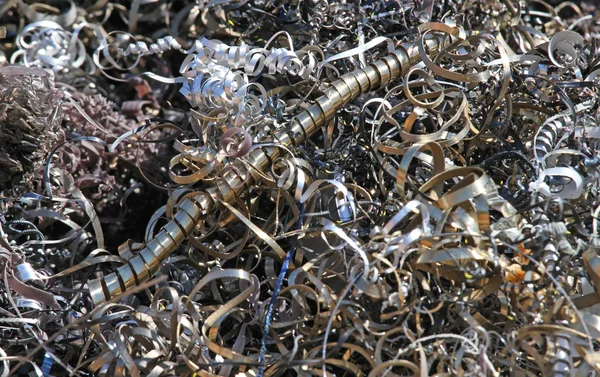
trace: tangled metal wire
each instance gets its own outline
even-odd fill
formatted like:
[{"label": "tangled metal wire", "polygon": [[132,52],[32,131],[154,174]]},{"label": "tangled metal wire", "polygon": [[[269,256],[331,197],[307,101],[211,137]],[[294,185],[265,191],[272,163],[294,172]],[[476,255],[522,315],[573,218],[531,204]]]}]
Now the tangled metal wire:
[{"label": "tangled metal wire", "polygon": [[0,274],[0,376],[371,376],[595,376],[600,374],[600,61],[600,13],[595,2],[452,0],[346,1],[184,0],[0,0]]}]

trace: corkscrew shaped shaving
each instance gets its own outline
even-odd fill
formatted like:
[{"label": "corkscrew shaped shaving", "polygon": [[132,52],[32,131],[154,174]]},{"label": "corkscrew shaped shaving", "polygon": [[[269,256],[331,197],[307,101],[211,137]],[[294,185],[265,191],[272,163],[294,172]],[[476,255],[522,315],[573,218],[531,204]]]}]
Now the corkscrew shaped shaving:
[{"label": "corkscrew shaped shaving", "polygon": [[[305,49],[296,50],[283,48],[268,48],[252,47],[243,43],[238,46],[230,46],[216,40],[211,40],[204,38],[196,41],[191,49],[185,51],[175,38],[167,36],[148,46],[144,41],[138,41],[132,43],[125,49],[118,49],[119,54],[125,56],[138,55],[142,56],[162,53],[172,50],[176,50],[188,55],[184,65],[193,65],[205,68],[216,65],[230,69],[240,69],[250,76],[257,76],[266,70],[269,74],[280,73],[287,73],[304,78],[308,78],[317,64],[316,58]],[[275,34],[267,44],[267,46],[278,36],[281,32]]]},{"label": "corkscrew shaped shaving", "polygon": [[[233,203],[242,192],[260,179],[260,172],[251,170],[245,180],[238,176],[228,175],[215,181],[214,185],[199,195],[182,201],[171,221],[163,227],[155,237],[135,256],[131,255],[127,263],[118,268],[117,271],[102,278],[92,280],[88,283],[91,297],[95,305],[99,305],[130,288],[146,281],[158,271],[162,262],[181,245],[198,224],[212,212],[223,207],[222,202]],[[290,121],[289,126],[274,136],[283,147],[294,147],[304,142],[334,117],[336,112],[362,94],[385,86],[401,77],[421,60],[418,45],[412,43],[402,45],[397,50],[365,67],[345,74],[331,84],[317,100],[315,104],[302,112]],[[261,170],[268,168],[269,162],[278,158],[280,151],[278,147],[271,146],[253,150],[247,157],[247,162]],[[437,37],[422,39],[421,46],[426,48],[430,54],[438,53],[443,40]]]}]

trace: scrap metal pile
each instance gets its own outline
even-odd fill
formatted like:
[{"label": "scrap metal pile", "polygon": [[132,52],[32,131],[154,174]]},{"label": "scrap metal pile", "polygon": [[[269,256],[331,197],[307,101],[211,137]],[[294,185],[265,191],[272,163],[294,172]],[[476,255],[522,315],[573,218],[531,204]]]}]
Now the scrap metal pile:
[{"label": "scrap metal pile", "polygon": [[53,376],[562,376],[600,376],[600,12],[594,2],[546,2],[539,0],[205,0],[191,1],[169,0],[0,0],[0,375]]}]

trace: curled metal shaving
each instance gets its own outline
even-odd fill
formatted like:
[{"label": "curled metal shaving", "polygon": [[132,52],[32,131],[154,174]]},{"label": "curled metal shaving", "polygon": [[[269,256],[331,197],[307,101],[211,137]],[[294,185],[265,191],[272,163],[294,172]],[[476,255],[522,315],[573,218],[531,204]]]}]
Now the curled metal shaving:
[{"label": "curled metal shaving", "polygon": [[[252,2],[158,2],[60,1],[44,3],[10,2],[0,7],[6,31],[0,61],[24,65],[0,68],[2,171],[21,182],[7,185],[0,200],[0,362],[2,374],[132,376],[406,376],[586,376],[600,373],[598,353],[600,265],[598,254],[599,183],[598,28],[594,20],[595,3],[573,2],[452,0],[446,1],[345,3],[333,1]],[[41,14],[52,16],[54,21],[39,20]]]}]

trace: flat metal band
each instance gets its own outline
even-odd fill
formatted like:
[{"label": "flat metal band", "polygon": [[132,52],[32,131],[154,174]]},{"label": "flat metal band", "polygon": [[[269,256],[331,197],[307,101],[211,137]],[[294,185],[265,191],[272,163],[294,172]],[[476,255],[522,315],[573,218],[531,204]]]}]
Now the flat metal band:
[{"label": "flat metal band", "polygon": [[107,298],[104,293],[104,291],[102,287],[102,279],[96,279],[88,281],[88,287],[90,295],[91,298],[95,305],[99,305],[107,300]]},{"label": "flat metal band", "polygon": [[113,273],[103,278],[110,296],[113,297],[123,292],[122,291],[121,285],[117,276],[115,273]]},{"label": "flat metal band", "polygon": [[388,66],[384,61],[380,60],[373,63],[372,64],[377,70],[380,76],[380,87],[383,87],[387,85],[391,82],[391,74],[390,70]]},{"label": "flat metal band", "polygon": [[174,240],[170,237],[165,229],[162,229],[155,237],[155,238],[165,250],[174,250],[176,247]]},{"label": "flat metal band", "polygon": [[[361,70],[362,74],[366,76],[369,82],[369,86],[367,90],[368,91],[374,90],[375,88],[379,88],[381,81],[381,77],[378,70],[374,66],[370,65]],[[357,72],[357,78],[361,73],[361,72]]]},{"label": "flat metal band", "polygon": [[371,86],[370,80],[369,79],[367,75],[364,71],[360,70],[361,71],[351,72],[350,73],[354,78],[359,85],[360,90],[360,94],[363,94],[368,92]]},{"label": "flat metal band", "polygon": [[150,276],[153,275],[159,270],[160,266],[160,262],[154,255],[150,249],[146,248],[144,248],[140,253],[139,257],[140,256],[148,267],[148,271]]},{"label": "flat metal band", "polygon": [[184,211],[178,211],[174,216],[173,220],[176,224],[180,226],[182,230],[186,234],[190,233],[193,228],[194,228],[196,223],[193,218],[192,218]]},{"label": "flat metal band", "polygon": [[325,123],[326,118],[324,113],[319,105],[315,106],[311,106],[307,111],[316,126],[318,127]]},{"label": "flat metal band", "polygon": [[139,255],[128,261],[134,273],[137,280],[138,284],[147,281],[149,277],[148,268],[145,263],[143,258]]},{"label": "flat metal band", "polygon": [[173,221],[167,223],[163,228],[173,240],[175,244],[175,248],[176,247],[182,243],[185,239],[185,234],[181,228]]},{"label": "flat metal band", "polygon": [[163,247],[158,241],[156,238],[153,238],[146,246],[153,254],[157,259],[162,260],[166,258],[170,255],[170,252]]},{"label": "flat metal band", "polygon": [[300,114],[294,118],[294,121],[292,121],[292,131],[296,133],[296,125],[298,125],[302,131],[303,135],[304,135],[301,142],[307,141],[308,136],[313,134],[317,128],[316,124],[308,112],[305,111]]},{"label": "flat metal band", "polygon": [[401,77],[402,71],[402,66],[398,60],[396,55],[392,54],[387,56],[382,59],[388,66],[390,73],[390,81],[392,81],[396,80]]},{"label": "flat metal band", "polygon": [[[344,83],[344,85],[350,92],[349,101],[358,97],[361,93],[361,87],[355,76],[351,74],[346,74],[341,76],[340,80]],[[344,88],[336,81],[334,86],[342,95],[341,91]]]},{"label": "flat metal band", "polygon": [[201,209],[195,204],[195,202],[190,199],[185,199],[179,206],[178,204],[178,209],[181,210],[185,211],[194,221],[198,221],[200,217],[201,213]]},{"label": "flat metal band", "polygon": [[131,268],[128,264],[125,264],[117,268],[117,272],[122,284],[121,283],[122,288],[124,291],[134,286],[135,286],[136,281],[135,280],[135,276]]},{"label": "flat metal band", "polygon": [[[334,117],[336,112],[336,107],[335,109],[336,102],[326,96],[320,96],[316,101],[316,102],[321,108],[321,110],[324,114],[326,119],[330,119]],[[337,96],[338,96],[339,99],[339,93]]]}]

